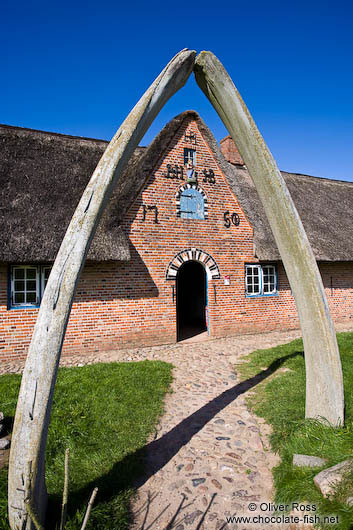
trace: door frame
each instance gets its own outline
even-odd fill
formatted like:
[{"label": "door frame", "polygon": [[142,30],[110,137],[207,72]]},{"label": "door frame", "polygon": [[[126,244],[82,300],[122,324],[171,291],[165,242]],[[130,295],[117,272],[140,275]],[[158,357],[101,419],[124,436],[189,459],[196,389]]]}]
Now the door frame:
[{"label": "door frame", "polygon": [[185,265],[190,262],[194,263],[198,263],[202,268],[204,273],[205,279],[205,309],[204,307],[205,314],[205,318],[206,330],[208,335],[210,334],[209,327],[209,316],[208,297],[209,291],[208,286],[209,274],[205,264],[198,260],[192,259],[184,262],[178,269],[176,273],[175,280],[175,310],[176,332],[176,338],[178,343],[180,335],[180,324],[178,316],[179,311],[178,310],[178,297],[179,285],[178,287],[180,270],[184,264]]}]

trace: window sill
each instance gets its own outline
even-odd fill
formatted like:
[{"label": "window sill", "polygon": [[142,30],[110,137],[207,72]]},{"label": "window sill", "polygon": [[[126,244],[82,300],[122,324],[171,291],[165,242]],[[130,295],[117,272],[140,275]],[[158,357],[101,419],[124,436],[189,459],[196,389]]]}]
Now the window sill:
[{"label": "window sill", "polygon": [[245,298],[263,298],[270,297],[279,296],[279,292],[275,292],[277,293],[260,294],[253,295],[245,294]]},{"label": "window sill", "polygon": [[40,305],[36,305],[32,304],[34,305],[30,305],[14,306],[10,306],[6,309],[10,310],[14,310],[29,309],[39,309]]}]

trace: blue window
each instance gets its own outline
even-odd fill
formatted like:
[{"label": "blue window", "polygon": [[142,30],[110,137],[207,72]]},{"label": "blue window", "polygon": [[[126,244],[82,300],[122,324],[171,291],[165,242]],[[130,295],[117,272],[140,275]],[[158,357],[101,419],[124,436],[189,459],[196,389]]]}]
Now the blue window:
[{"label": "blue window", "polygon": [[270,265],[250,264],[245,266],[245,292],[247,297],[258,296],[277,295],[277,271],[275,265]]},{"label": "blue window", "polygon": [[183,191],[180,196],[180,217],[186,219],[205,219],[205,214],[204,199],[201,193],[197,189],[191,188]]},{"label": "blue window", "polygon": [[9,299],[8,308],[34,307],[38,307],[40,303],[50,273],[51,267],[46,265],[15,265],[11,267],[11,272],[9,286]]},{"label": "blue window", "polygon": [[190,162],[192,166],[196,166],[196,149],[184,148],[184,164],[186,167]]}]

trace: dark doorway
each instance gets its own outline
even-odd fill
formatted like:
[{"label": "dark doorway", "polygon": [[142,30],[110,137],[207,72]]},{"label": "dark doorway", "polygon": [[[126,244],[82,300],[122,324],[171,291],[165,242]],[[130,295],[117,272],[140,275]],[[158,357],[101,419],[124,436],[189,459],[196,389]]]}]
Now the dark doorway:
[{"label": "dark doorway", "polygon": [[188,261],[181,266],[178,271],[176,284],[177,304],[177,341],[183,340],[199,334],[207,330],[206,313],[207,298],[206,293],[206,272],[203,266],[199,263],[195,261]]}]

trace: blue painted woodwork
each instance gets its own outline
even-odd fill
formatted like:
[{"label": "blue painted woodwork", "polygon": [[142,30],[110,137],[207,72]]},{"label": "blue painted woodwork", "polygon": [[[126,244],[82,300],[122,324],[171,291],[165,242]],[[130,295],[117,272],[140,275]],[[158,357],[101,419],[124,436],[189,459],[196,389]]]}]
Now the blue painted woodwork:
[{"label": "blue painted woodwork", "polygon": [[204,206],[204,199],[200,192],[195,189],[191,188],[183,191],[180,196],[180,217],[186,219],[205,219]]},{"label": "blue painted woodwork", "polygon": [[206,305],[205,309],[206,313],[206,320],[207,332],[208,336],[210,334],[209,325],[209,304],[208,300],[209,294],[208,281],[207,272],[205,275],[206,293]]}]

